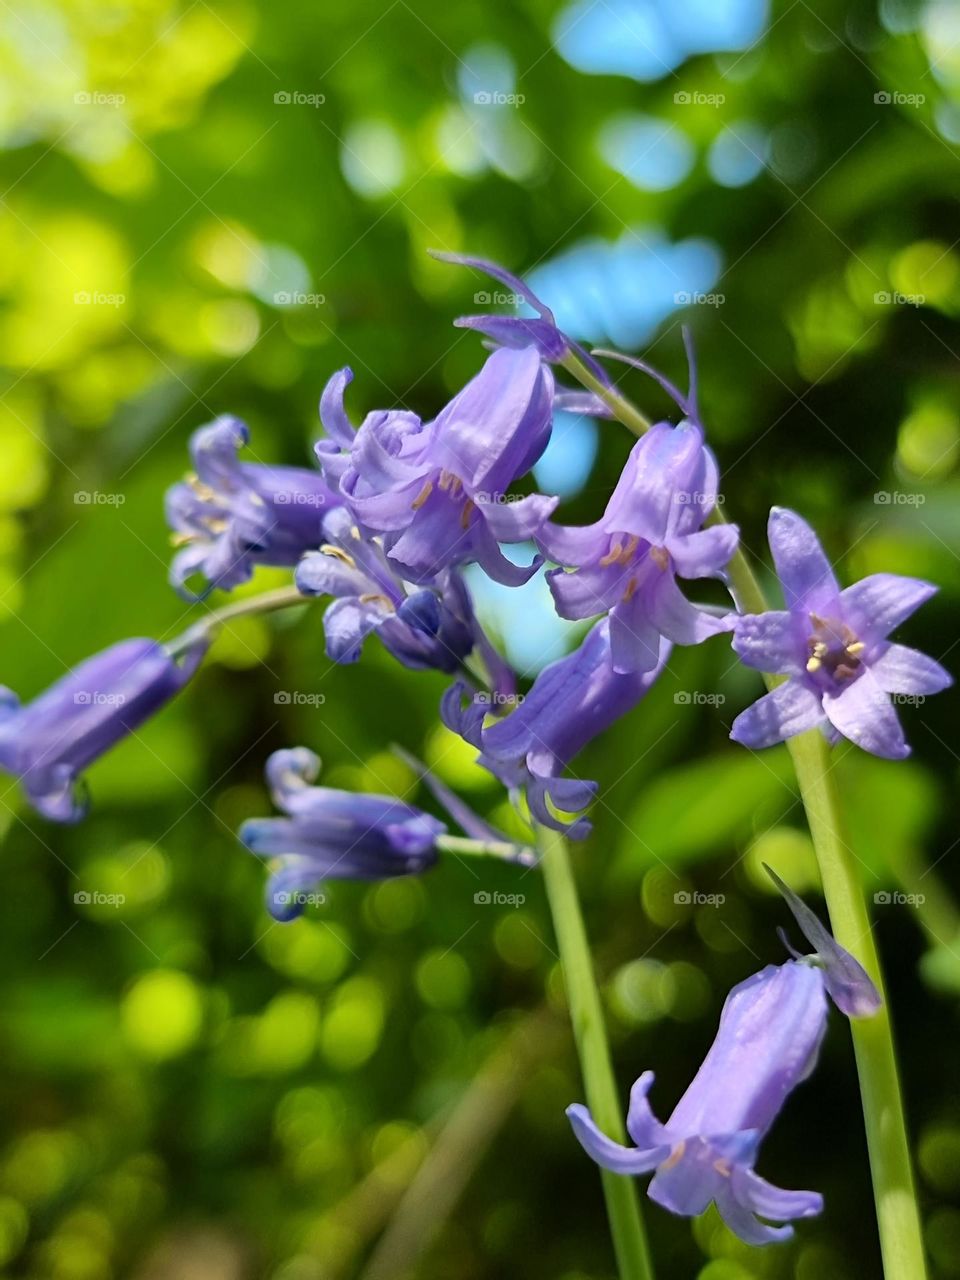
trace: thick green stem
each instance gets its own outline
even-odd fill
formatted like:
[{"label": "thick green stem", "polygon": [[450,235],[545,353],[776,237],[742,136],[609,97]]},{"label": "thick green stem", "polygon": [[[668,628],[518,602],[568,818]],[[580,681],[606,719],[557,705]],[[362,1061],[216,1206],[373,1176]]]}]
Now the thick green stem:
[{"label": "thick green stem", "polygon": [[[567,1000],[589,1108],[598,1126],[611,1138],[622,1143],[626,1137],[619,1098],[607,1040],[600,997],[566,841],[560,834],[543,828],[538,829],[542,872],[562,964]],[[612,1238],[621,1280],[652,1280],[653,1273],[634,1180],[602,1169],[601,1174]]]},{"label": "thick green stem", "polygon": [[[885,1001],[879,1013],[868,1019],[851,1020],[865,1122],[885,1276],[890,1280],[923,1280],[926,1274],[920,1221],[916,1199],[889,1012]],[[882,974],[853,853],[845,836],[840,800],[826,740],[815,730],[787,740],[814,844],[831,925],[837,940],[862,963],[883,992]],[[651,424],[619,391],[598,379],[577,356],[570,354],[563,362],[566,369],[607,404],[614,416],[639,437]],[[770,605],[743,551],[738,549],[728,567],[730,590],[740,612],[765,612]],[[709,522],[722,524],[724,517],[716,507]],[[780,680],[776,677],[766,679],[772,689]]]}]

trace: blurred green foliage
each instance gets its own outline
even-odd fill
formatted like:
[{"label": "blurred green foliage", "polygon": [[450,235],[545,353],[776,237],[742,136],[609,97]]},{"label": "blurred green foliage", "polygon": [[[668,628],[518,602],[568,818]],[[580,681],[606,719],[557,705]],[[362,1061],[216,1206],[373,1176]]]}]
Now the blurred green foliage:
[{"label": "blurred green foliage", "polygon": [[[698,340],[703,407],[747,548],[760,560],[770,502],[793,504],[815,522],[848,578],[883,568],[932,577],[944,588],[906,636],[952,664],[960,583],[958,137],[953,127],[960,34],[946,4],[776,2],[765,35],[745,53],[697,57],[655,83],[576,73],[550,43],[557,4],[361,0],[345,6],[153,0],[6,4],[1,24],[0,350],[0,595],[4,682],[28,697],[85,654],[127,634],[175,635],[194,614],[167,589],[162,490],[184,470],[188,432],[222,410],[249,420],[256,457],[307,463],[321,385],[344,362],[354,366],[353,412],[394,403],[431,412],[480,362],[478,342],[448,324],[471,306],[478,279],[429,261],[428,246],[488,253],[522,270],[589,236],[611,242],[638,225],[716,243],[724,305],[674,310],[647,346],[647,357],[682,378],[679,319],[691,319]],[[562,999],[548,917],[536,874],[448,862],[422,881],[328,886],[327,902],[297,924],[272,925],[262,906],[262,870],[233,839],[239,821],[268,811],[260,768],[270,749],[302,741],[321,752],[330,784],[405,792],[413,779],[387,751],[392,740],[423,754],[498,821],[511,821],[494,786],[436,724],[442,679],[403,672],[372,646],[358,670],[329,667],[318,613],[236,624],[189,693],[92,771],[93,815],[78,829],[52,829],[25,810],[8,782],[3,795],[0,1197],[0,1270],[34,1280],[319,1279],[355,1276],[447,1118],[518,1019]],[[782,953],[773,931],[785,915],[758,868],[769,860],[798,888],[815,891],[816,875],[795,787],[781,751],[750,757],[727,742],[728,722],[759,688],[721,642],[677,655],[674,674],[581,765],[603,785],[593,840],[577,856],[606,993],[623,1091],[643,1067],[657,1070],[654,1108],[665,1114],[700,1061],[728,986]],[[956,694],[904,711],[916,757],[897,767],[838,751],[852,827],[888,970],[935,1274],[960,1276],[960,1130],[955,1049],[960,970],[955,868]],[[571,1139],[561,1109],[580,1094],[573,1055],[563,1036],[501,1087],[509,1103],[461,1203],[439,1221],[418,1275],[596,1280],[613,1274],[596,1172]],[[828,1209],[788,1247],[760,1253],[737,1244],[712,1215],[692,1225],[648,1209],[661,1274],[718,1280],[879,1275],[852,1052],[836,1019],[816,1076],[792,1099],[760,1167],[774,1182],[823,1189]],[[603,160],[597,136],[614,114],[643,111],[685,132],[701,156],[726,126],[748,118],[773,141],[764,172],[742,188],[720,187],[700,159],[674,187],[643,191]],[[457,92],[464,57],[480,43],[507,53],[524,98],[494,136]],[[563,513],[576,522],[597,513],[629,445],[606,425],[595,470]],[[652,414],[669,410],[660,391],[631,374],[629,388]],[[324,693],[322,708],[275,704],[280,688]],[[726,94],[724,104],[676,106],[676,91]],[[478,906],[478,890],[524,895],[518,907]],[[719,706],[675,699],[689,689],[719,693]],[[697,903],[692,892],[724,895],[723,909]]]}]

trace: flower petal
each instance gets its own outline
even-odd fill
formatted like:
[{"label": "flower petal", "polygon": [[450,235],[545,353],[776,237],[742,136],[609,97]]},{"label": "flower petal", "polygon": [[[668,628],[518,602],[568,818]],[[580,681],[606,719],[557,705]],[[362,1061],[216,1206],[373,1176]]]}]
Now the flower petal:
[{"label": "flower petal", "polygon": [[920,579],[887,573],[877,573],[869,576],[845,589],[840,597],[844,611],[854,629],[864,639],[883,639],[939,590],[935,585]]},{"label": "flower petal", "polygon": [[319,408],[320,421],[330,439],[343,448],[349,450],[353,445],[355,438],[355,431],[344,408],[344,396],[346,388],[353,380],[353,371],[348,367],[344,367],[331,376],[322,393]]},{"label": "flower petal", "polygon": [[670,1149],[668,1145],[648,1149],[628,1148],[608,1137],[600,1131],[587,1108],[579,1103],[568,1107],[566,1111],[575,1135],[587,1154],[602,1167],[621,1175],[633,1175],[648,1172],[654,1168],[669,1155]]},{"label": "flower petal", "polygon": [[897,644],[891,644],[880,657],[872,662],[871,671],[882,689],[889,693],[914,694],[934,694],[952,685],[953,679],[949,672],[935,660],[917,650]]},{"label": "flower petal", "polygon": [[794,615],[787,611],[770,611],[755,615],[744,615],[736,619],[733,648],[745,665],[767,673],[800,675],[804,668],[805,649],[798,645]]},{"label": "flower petal", "polygon": [[869,669],[864,671],[839,696],[824,694],[823,709],[831,723],[844,736],[868,752],[888,759],[904,759],[910,754],[897,714],[887,694]]},{"label": "flower petal", "polygon": [[679,576],[689,579],[722,576],[729,561],[736,550],[739,537],[738,525],[724,524],[709,527],[693,533],[671,538],[667,545],[676,572]]},{"label": "flower petal", "polygon": [[754,749],[767,747],[817,726],[825,717],[819,696],[796,679],[790,679],[762,697],[735,718],[730,734],[731,739]]},{"label": "flower petal", "polygon": [[814,531],[809,524],[794,512],[786,508],[774,507],[771,511],[768,523],[768,538],[779,578],[783,588],[788,609],[796,608],[828,615],[836,612],[839,589],[833,570]]},{"label": "flower petal", "polygon": [[646,1098],[655,1080],[653,1071],[645,1071],[635,1082],[631,1090],[629,1106],[626,1122],[627,1131],[636,1146],[642,1148],[651,1148],[670,1144],[666,1129],[655,1117]]},{"label": "flower petal", "polygon": [[518,500],[505,502],[495,501],[478,502],[484,518],[494,537],[500,542],[511,543],[535,539],[558,504],[559,498],[533,494]]},{"label": "flower petal", "polygon": [[662,634],[675,643],[690,645],[697,644],[713,636],[730,631],[733,625],[732,616],[717,617],[697,608],[684,597],[671,573],[663,571],[649,596],[651,619]]},{"label": "flower petal", "polygon": [[794,1233],[789,1225],[774,1227],[761,1222],[756,1216],[738,1202],[731,1188],[722,1192],[717,1199],[717,1207],[726,1226],[740,1239],[749,1245],[758,1246],[774,1243],[782,1243],[791,1239]]},{"label": "flower petal", "polygon": [[380,613],[371,605],[362,605],[355,599],[349,597],[334,601],[325,611],[323,617],[326,655],[333,661],[344,665],[358,661],[366,637],[376,629],[381,619]]},{"label": "flower petal", "polygon": [[731,1188],[736,1199],[744,1208],[765,1218],[783,1222],[817,1215],[823,1210],[823,1198],[821,1194],[810,1191],[781,1189],[763,1179],[752,1170],[736,1165],[732,1171]]}]

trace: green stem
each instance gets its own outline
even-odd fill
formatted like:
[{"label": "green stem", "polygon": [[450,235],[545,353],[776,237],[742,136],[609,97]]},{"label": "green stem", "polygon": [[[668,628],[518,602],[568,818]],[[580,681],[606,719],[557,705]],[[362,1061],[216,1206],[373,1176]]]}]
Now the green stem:
[{"label": "green stem", "polygon": [[182,635],[165,647],[173,657],[196,642],[198,632],[210,632],[238,617],[261,614],[299,605],[309,604],[312,597],[303,596],[295,587],[286,587],[235,601],[216,610],[210,610],[207,616],[193,625]]},{"label": "green stem", "polygon": [[[541,850],[541,868],[562,964],[567,1001],[582,1073],[587,1102],[596,1123],[611,1138],[622,1143],[626,1137],[592,959],[566,841],[559,833],[538,827],[538,843]],[[613,1243],[621,1280],[652,1280],[653,1273],[634,1180],[605,1170],[600,1170]]]},{"label": "green stem", "polygon": [[[926,1275],[922,1236],[887,1002],[872,1018],[851,1020],[865,1122],[885,1276],[890,1280],[923,1280]],[[853,853],[846,838],[839,795],[826,741],[816,729],[787,741],[815,849],[832,929],[838,941],[864,965],[882,993],[882,974]],[[639,436],[651,425],[619,391],[598,379],[575,354],[562,361],[568,371],[605,402],[617,419]],[[730,590],[740,612],[762,613],[771,607],[742,549],[738,549],[728,567]],[[722,524],[725,518],[716,507],[708,521]],[[780,679],[767,677],[771,689]]]}]

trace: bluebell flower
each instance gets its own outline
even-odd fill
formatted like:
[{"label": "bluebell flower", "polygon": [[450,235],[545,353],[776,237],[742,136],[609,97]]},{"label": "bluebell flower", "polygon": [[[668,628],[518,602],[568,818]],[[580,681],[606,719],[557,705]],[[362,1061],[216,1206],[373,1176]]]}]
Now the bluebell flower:
[{"label": "bluebell flower", "polygon": [[[508,288],[513,305],[526,304],[536,316],[485,314],[461,317],[454,321],[455,326],[478,331],[503,348],[522,348],[534,345],[546,362],[559,363],[570,353],[575,354],[603,384],[609,385],[611,380],[605,369],[576,342],[559,329],[554,313],[536,294],[524,280],[490,260],[456,253],[431,250],[431,256],[440,261],[471,268],[489,276]],[[610,416],[602,402],[593,397],[588,401],[591,413],[600,416]],[[560,393],[574,398],[583,395],[578,391]]]},{"label": "bluebell flower", "polygon": [[939,692],[953,683],[950,674],[937,662],[916,650],[889,641],[890,633],[936,592],[936,586],[918,579],[885,573],[873,574],[842,590],[814,532],[800,516],[790,510],[774,507],[767,526],[771,550],[786,599],[787,609],[738,618],[732,646],[745,664],[765,672],[789,677],[735,719],[730,737],[754,749],[767,746],[818,726],[835,742],[842,735],[874,755],[902,760],[910,751],[889,695],[925,695]]},{"label": "bluebell flower", "polygon": [[375,632],[388,650],[408,668],[456,671],[480,637],[468,590],[456,570],[445,570],[436,588],[427,587],[410,592],[376,541],[364,537],[346,508],[333,511],[324,522],[324,543],[319,551],[308,552],[296,567],[295,584],[304,595],[335,597],[324,613],[326,652],[332,660],[343,663],[357,661],[367,636]]},{"label": "bluebell flower", "polygon": [[87,799],[79,780],[82,771],[166,704],[191,679],[209,644],[200,633],[177,657],[153,639],[127,639],[82,662],[31,702],[23,706],[9,689],[0,689],[0,769],[19,777],[29,802],[46,818],[60,822],[77,822],[87,813]]},{"label": "bluebell flower", "polygon": [[591,803],[598,789],[595,781],[559,776],[583,747],[632,709],[651,688],[669,656],[670,645],[663,641],[658,665],[647,671],[619,675],[613,668],[609,620],[597,622],[577,650],[544,668],[530,690],[509,714],[484,725],[491,704],[480,697],[463,704],[464,686],[457,682],[445,694],[440,708],[444,724],[480,750],[479,762],[501,780],[515,798],[524,790],[530,811],[539,822],[579,839],[590,833],[590,823],[583,815],[570,822],[555,813],[577,814]]},{"label": "bluebell flower", "polygon": [[394,797],[351,792],[310,785],[319,775],[320,761],[312,751],[302,747],[274,752],[266,763],[266,775],[274,802],[287,817],[248,820],[240,827],[239,838],[253,853],[265,858],[279,858],[279,865],[269,878],[266,894],[267,909],[277,920],[289,920],[302,913],[307,893],[328,879],[375,880],[424,872],[437,862],[436,839],[447,831],[443,823],[425,812]]},{"label": "bluebell flower", "polygon": [[373,412],[353,434],[341,400],[351,374],[346,369],[333,376],[321,404],[322,418],[331,438],[316,452],[323,472],[335,483],[364,529],[382,535],[388,555],[408,581],[430,583],[445,569],[476,560],[494,580],[516,586],[528,580],[541,562],[522,569],[503,556],[498,544],[531,540],[554,509],[558,499],[535,494],[514,501],[508,491],[514,482],[528,472],[548,444],[552,420],[554,380],[533,346],[517,350],[500,350],[489,356],[481,370],[429,424],[404,411]]},{"label": "bluebell flower", "polygon": [[185,584],[196,573],[207,581],[203,596],[215,587],[228,590],[249,579],[256,565],[294,566],[305,550],[319,545],[324,514],[343,501],[315,471],[305,468],[239,462],[238,450],[249,441],[249,428],[238,418],[223,415],[194,433],[189,444],[195,473],[168,489],[166,497],[166,516],[179,549],[169,571],[171,583],[188,598],[195,598]]},{"label": "bluebell flower", "polygon": [[677,586],[676,578],[722,577],[739,538],[736,526],[725,524],[701,528],[717,501],[717,467],[711,451],[705,447],[701,427],[687,420],[675,428],[664,422],[655,426],[636,443],[601,520],[586,527],[564,527],[548,522],[537,537],[538,546],[551,560],[574,571],[559,568],[546,574],[559,616],[572,620],[590,618],[609,611],[611,653],[614,670],[620,674],[653,670],[659,662],[662,636],[678,644],[694,644],[733,627],[725,616],[715,616],[691,605]]},{"label": "bluebell flower", "polygon": [[566,1109],[575,1133],[587,1153],[603,1167],[624,1175],[656,1171],[648,1190],[651,1199],[680,1216],[697,1216],[714,1202],[727,1226],[748,1244],[757,1245],[790,1239],[791,1226],[770,1226],[760,1218],[783,1223],[820,1213],[823,1199],[817,1192],[781,1190],[754,1173],[759,1147],[789,1095],[814,1069],[827,1023],[827,994],[847,1016],[869,1017],[881,1007],[880,994],[860,964],[835,941],[810,909],[767,867],[817,954],[769,966],[732,989],[725,1002],[715,1040],[695,1077],[665,1124],[658,1122],[646,1100],[655,1076],[645,1071],[633,1085],[626,1125],[634,1148],[613,1141],[598,1128],[587,1108],[577,1103]]}]

